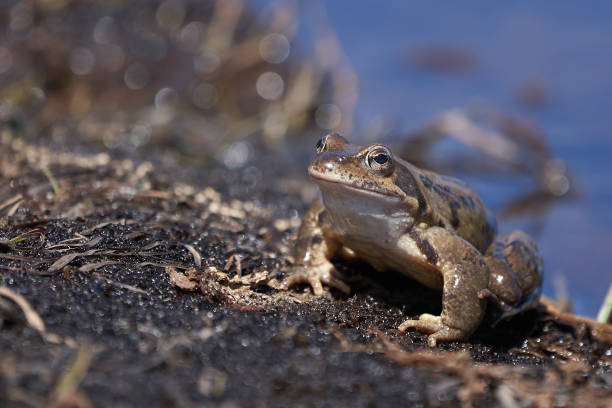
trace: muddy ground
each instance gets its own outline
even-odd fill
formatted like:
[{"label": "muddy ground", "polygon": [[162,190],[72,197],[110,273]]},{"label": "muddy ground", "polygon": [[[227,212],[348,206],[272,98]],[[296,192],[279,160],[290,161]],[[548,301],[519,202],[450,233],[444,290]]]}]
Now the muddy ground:
[{"label": "muddy ground", "polygon": [[191,167],[154,152],[129,160],[74,140],[58,145],[45,140],[26,140],[7,126],[2,130],[0,152],[0,339],[0,400],[3,406],[212,406],[235,407],[260,406],[590,406],[611,406],[612,350],[605,328],[553,316],[541,308],[493,328],[481,328],[469,342],[455,342],[428,349],[425,336],[415,332],[399,333],[395,328],[406,317],[440,310],[440,295],[398,275],[379,276],[364,264],[339,262],[338,267],[347,277],[354,292],[349,297],[333,290],[317,300],[305,286],[289,292],[279,289],[300,218],[314,191],[298,168],[290,167],[292,158],[279,151],[257,154],[246,170],[229,170],[219,163],[203,168]]}]

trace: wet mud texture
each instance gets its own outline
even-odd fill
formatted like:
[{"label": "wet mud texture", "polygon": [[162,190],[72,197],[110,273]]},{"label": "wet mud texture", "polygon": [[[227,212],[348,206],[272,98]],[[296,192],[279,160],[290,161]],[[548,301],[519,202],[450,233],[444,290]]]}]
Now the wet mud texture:
[{"label": "wet mud texture", "polygon": [[328,290],[323,298],[314,298],[305,286],[289,291],[279,290],[299,221],[312,190],[299,169],[289,171],[272,152],[256,156],[255,167],[229,171],[218,164],[203,169],[189,168],[158,156],[129,160],[73,144],[69,154],[65,148],[21,139],[4,129],[0,141],[0,288],[0,375],[0,404],[4,407],[39,406],[220,406],[227,407],[278,406],[537,406],[610,406],[612,348],[587,325],[559,319],[538,309],[492,328],[481,328],[469,342],[456,342],[429,349],[424,335],[414,332],[400,333],[395,329],[402,320],[426,312],[439,313],[441,296],[395,274],[379,275],[362,263],[336,263],[354,291],[350,296]]}]

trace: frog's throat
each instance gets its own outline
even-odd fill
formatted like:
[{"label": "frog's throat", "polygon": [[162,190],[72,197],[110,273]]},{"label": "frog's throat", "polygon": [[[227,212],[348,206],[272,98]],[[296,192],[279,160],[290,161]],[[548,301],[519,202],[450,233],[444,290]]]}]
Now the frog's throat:
[{"label": "frog's throat", "polygon": [[402,197],[395,193],[391,191],[370,189],[362,186],[357,186],[345,183],[341,181],[327,178],[320,176],[321,175],[310,173],[311,177],[319,184],[327,184],[327,187],[331,187],[330,184],[335,186],[333,188],[350,190],[363,195],[372,195],[380,197],[389,200],[402,201]]}]

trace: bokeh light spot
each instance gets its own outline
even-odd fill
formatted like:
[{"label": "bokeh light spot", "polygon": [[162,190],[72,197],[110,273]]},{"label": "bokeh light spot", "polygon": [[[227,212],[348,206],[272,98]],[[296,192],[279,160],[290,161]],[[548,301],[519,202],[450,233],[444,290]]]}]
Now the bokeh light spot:
[{"label": "bokeh light spot", "polygon": [[116,27],[113,18],[109,16],[105,16],[100,18],[94,27],[93,34],[93,38],[96,43],[101,44],[109,44],[113,42],[116,36]]},{"label": "bokeh light spot", "polygon": [[276,64],[281,63],[288,57],[290,50],[290,43],[284,35],[276,33],[272,33],[265,36],[260,42],[259,49],[262,59],[267,62]]},{"label": "bokeh light spot", "polygon": [[82,47],[78,47],[73,50],[70,55],[69,60],[69,65],[72,72],[77,75],[84,75],[89,74],[92,70],[95,63],[95,59],[93,53],[87,48]]},{"label": "bokeh light spot", "polygon": [[245,164],[249,157],[251,149],[249,143],[242,141],[238,141],[229,146],[229,147],[223,154],[223,163],[229,168],[235,169],[241,167]]},{"label": "bokeh light spot", "polygon": [[219,66],[221,62],[219,57],[214,53],[206,51],[202,51],[202,53],[194,58],[194,68],[196,72],[203,74],[210,74],[214,72]]},{"label": "bokeh light spot", "polygon": [[177,92],[172,88],[167,87],[161,89],[156,93],[154,101],[156,108],[163,109],[171,109],[175,108],[179,100],[179,96]]},{"label": "bokeh light spot", "polygon": [[192,52],[196,52],[200,47],[203,40],[204,35],[205,31],[205,27],[203,23],[195,21],[197,22],[191,22],[186,25],[181,29],[180,34],[180,42],[181,46],[185,51]]},{"label": "bokeh light spot", "polygon": [[149,81],[149,73],[146,67],[142,64],[138,63],[134,63],[127,68],[124,75],[124,81],[127,87],[132,90],[137,90],[141,89],[145,87]]},{"label": "bokeh light spot", "polygon": [[139,122],[134,125],[130,133],[129,139],[131,144],[135,147],[139,147],[144,145],[149,142],[152,132],[151,126],[145,123]]},{"label": "bokeh light spot", "polygon": [[265,72],[259,76],[256,82],[256,88],[257,92],[263,99],[270,100],[275,100],[279,98],[282,94],[284,90],[284,82],[281,76],[274,72]]}]

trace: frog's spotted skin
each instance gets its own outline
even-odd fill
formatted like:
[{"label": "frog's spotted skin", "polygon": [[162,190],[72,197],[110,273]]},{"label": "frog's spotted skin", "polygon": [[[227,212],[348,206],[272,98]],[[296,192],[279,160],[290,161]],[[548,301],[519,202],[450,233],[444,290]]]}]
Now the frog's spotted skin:
[{"label": "frog's spotted skin", "polygon": [[442,315],[421,314],[418,319],[405,321],[398,328],[403,331],[412,328],[430,333],[428,342],[432,347],[439,341],[463,340],[470,336],[482,321],[487,301],[493,302],[500,310],[499,319],[510,316],[538,304],[542,278],[542,260],[533,241],[522,231],[516,231],[494,241],[497,226],[478,196],[462,181],[420,169],[394,156],[387,146],[375,144],[364,147],[351,145],[339,134],[329,134],[317,142],[317,155],[307,170],[320,187],[321,199],[315,202],[305,215],[300,228],[295,249],[295,260],[287,284],[306,283],[312,286],[315,295],[322,295],[323,283],[349,293],[350,289],[336,274],[330,259],[337,254],[350,254],[366,261],[379,271],[395,270],[411,277],[429,287],[443,290]]}]

